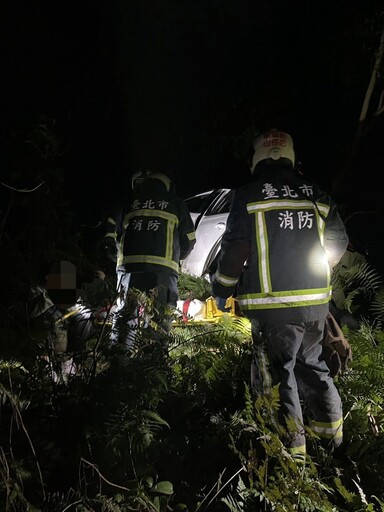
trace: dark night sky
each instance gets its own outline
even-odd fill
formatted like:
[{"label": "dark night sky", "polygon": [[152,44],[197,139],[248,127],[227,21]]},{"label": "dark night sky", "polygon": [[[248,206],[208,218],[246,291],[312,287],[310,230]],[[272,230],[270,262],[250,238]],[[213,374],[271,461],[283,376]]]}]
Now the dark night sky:
[{"label": "dark night sky", "polygon": [[4,148],[10,135],[43,112],[56,120],[55,129],[65,143],[67,150],[62,160],[67,184],[75,204],[85,200],[94,209],[101,202],[110,203],[123,189],[131,172],[145,168],[167,171],[172,175],[180,194],[185,196],[215,186],[236,186],[249,178],[246,162],[250,130],[274,125],[291,132],[305,172],[329,187],[330,179],[344,161],[356,128],[379,40],[380,23],[374,21],[380,2],[321,1],[291,2],[248,0],[186,0],[34,1],[6,0],[0,6],[1,23],[1,140]]}]

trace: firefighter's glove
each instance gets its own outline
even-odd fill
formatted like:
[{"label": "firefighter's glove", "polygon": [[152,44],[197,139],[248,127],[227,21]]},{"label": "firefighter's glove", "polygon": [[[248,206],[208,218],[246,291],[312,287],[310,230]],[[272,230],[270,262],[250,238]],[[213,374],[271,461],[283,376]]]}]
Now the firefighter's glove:
[{"label": "firefighter's glove", "polygon": [[229,312],[231,308],[227,308],[226,305],[227,298],[219,297],[216,296],[215,298],[216,304],[219,310],[220,310],[223,312]]},{"label": "firefighter's glove", "polygon": [[335,377],[340,373],[344,372],[348,370],[348,365],[352,359],[352,352],[350,344],[344,335],[341,328],[333,316],[329,313],[326,319],[324,335],[322,343],[323,347],[322,356],[330,370],[331,377]]}]

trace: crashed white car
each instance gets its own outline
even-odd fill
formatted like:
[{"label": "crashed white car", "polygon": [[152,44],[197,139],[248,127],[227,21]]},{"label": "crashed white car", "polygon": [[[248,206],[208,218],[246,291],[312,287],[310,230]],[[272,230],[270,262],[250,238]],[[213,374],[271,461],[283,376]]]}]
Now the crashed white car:
[{"label": "crashed white car", "polygon": [[230,204],[232,196],[232,190],[227,188],[214,189],[189,197],[184,200],[190,212],[195,225],[196,237],[196,243],[193,249],[187,258],[181,262],[181,271],[199,277],[203,276],[207,277],[208,269],[218,252],[220,247],[222,237],[224,233],[229,212]]}]

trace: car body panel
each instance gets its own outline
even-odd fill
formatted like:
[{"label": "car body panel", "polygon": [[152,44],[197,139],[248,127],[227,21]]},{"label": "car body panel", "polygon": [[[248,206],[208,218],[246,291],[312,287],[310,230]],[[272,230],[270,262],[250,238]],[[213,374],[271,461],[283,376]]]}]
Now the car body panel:
[{"label": "car body panel", "polygon": [[195,224],[196,236],[196,243],[193,250],[187,258],[181,262],[181,271],[199,277],[205,275],[220,246],[220,242],[225,229],[228,216],[232,190],[226,189],[215,189],[190,197],[185,200]]}]

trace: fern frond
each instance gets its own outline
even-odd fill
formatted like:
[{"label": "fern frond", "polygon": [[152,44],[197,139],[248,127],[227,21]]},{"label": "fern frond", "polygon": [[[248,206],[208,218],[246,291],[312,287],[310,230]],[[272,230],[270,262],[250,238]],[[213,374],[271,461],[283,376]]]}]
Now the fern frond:
[{"label": "fern frond", "polygon": [[178,286],[179,296],[181,300],[192,299],[196,299],[204,301],[211,296],[211,286],[208,280],[203,277],[198,277],[185,273],[180,273],[178,281]]},{"label": "fern frond", "polygon": [[345,284],[349,285],[355,282],[359,283],[364,289],[368,294],[372,294],[383,284],[383,280],[380,274],[375,269],[370,266],[370,264],[366,263],[356,268],[354,273],[351,273],[351,279]]},{"label": "fern frond", "polygon": [[332,277],[332,282],[334,287],[341,286],[344,288],[352,288],[356,286],[362,287],[365,293],[373,293],[379,286],[383,284],[383,280],[379,273],[368,263],[364,261],[356,264],[347,269],[343,268],[336,268]]},{"label": "fern frond", "polygon": [[250,320],[244,317],[237,317],[233,322],[233,327],[240,332],[247,336],[251,336],[251,325]]},{"label": "fern frond", "polygon": [[380,287],[376,292],[373,297],[370,304],[370,310],[375,318],[381,321],[384,321],[384,287]]},{"label": "fern frond", "polygon": [[250,390],[250,388],[246,383],[245,385],[245,389],[244,393],[245,397],[245,402],[244,413],[246,421],[251,422],[254,416],[254,398]]},{"label": "fern frond", "polygon": [[233,496],[229,494],[219,500],[223,503],[223,504],[227,506],[231,512],[243,512],[244,510],[244,502],[242,499],[238,498],[238,499]]}]

